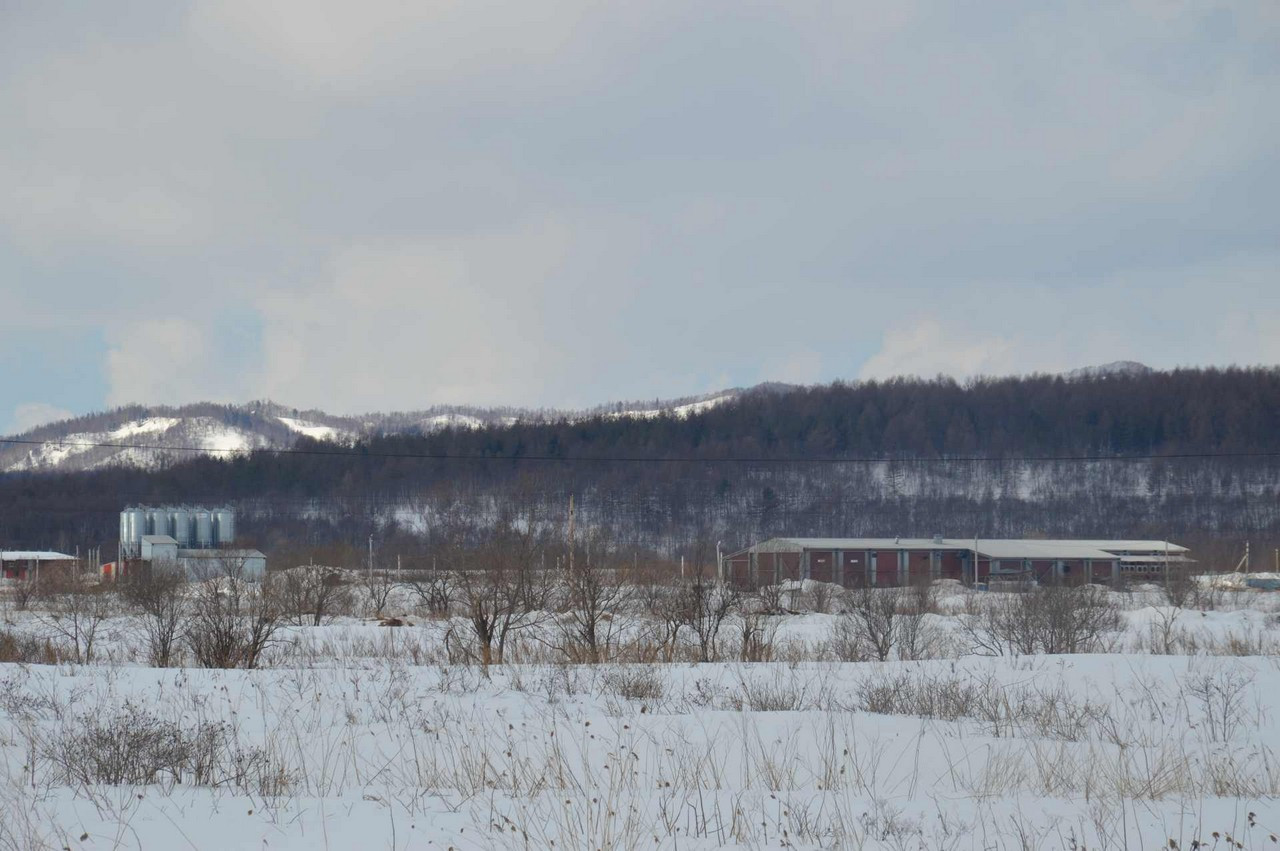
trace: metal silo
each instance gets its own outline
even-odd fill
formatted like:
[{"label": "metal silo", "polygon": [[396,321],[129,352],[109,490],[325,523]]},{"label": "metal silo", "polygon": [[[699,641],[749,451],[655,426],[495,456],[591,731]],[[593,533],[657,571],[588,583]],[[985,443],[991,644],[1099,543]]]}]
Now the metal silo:
[{"label": "metal silo", "polygon": [[125,547],[127,554],[133,557],[138,557],[140,550],[141,538],[146,528],[146,513],[142,508],[132,507],[124,511],[126,524]]},{"label": "metal silo", "polygon": [[186,508],[176,508],[171,511],[171,521],[172,535],[180,546],[186,547],[191,539],[191,514]]},{"label": "metal silo", "polygon": [[150,511],[148,515],[148,521],[147,526],[151,535],[170,535],[170,516],[169,511],[163,508],[157,508]]},{"label": "metal silo", "polygon": [[193,509],[191,515],[193,538],[193,544],[199,548],[208,548],[213,544],[212,526],[212,519],[209,511],[202,509]]},{"label": "metal silo", "polygon": [[216,543],[220,546],[225,546],[235,542],[235,528],[234,511],[226,507],[213,510],[213,524]]}]

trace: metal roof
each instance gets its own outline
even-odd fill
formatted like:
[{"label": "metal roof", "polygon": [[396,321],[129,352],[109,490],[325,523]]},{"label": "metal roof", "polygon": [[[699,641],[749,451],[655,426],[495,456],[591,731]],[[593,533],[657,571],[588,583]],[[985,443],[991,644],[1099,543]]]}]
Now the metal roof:
[{"label": "metal roof", "polygon": [[[1138,551],[1164,560],[1164,552],[1168,553],[1171,561],[1187,552],[1187,548],[1162,541],[1084,539],[1080,540],[1004,539],[989,539],[977,538],[976,549],[981,556],[996,559],[1058,560],[1062,559],[1135,560],[1141,556],[1124,556],[1119,553]],[[974,551],[975,539],[939,538],[790,538],[779,537],[767,540],[732,555],[748,552],[794,552],[807,549],[828,550],[917,550]]]},{"label": "metal roof", "polygon": [[153,544],[171,544],[175,545],[178,543],[176,539],[171,536],[165,535],[145,535],[141,537],[141,541],[147,542]]},{"label": "metal roof", "polygon": [[0,551],[0,560],[5,561],[76,561],[76,556],[50,551]]},{"label": "metal roof", "polygon": [[[1095,546],[1093,541],[1050,541],[1017,539],[1005,540],[987,540],[979,539],[976,550],[983,556],[995,559],[1024,559],[1043,560],[1078,559],[1114,560],[1116,555]],[[967,548],[974,548],[971,541]]]}]

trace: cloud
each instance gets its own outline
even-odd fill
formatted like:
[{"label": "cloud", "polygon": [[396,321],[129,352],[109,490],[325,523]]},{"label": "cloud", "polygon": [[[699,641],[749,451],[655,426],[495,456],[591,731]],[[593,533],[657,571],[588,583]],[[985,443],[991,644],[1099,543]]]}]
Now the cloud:
[{"label": "cloud", "polygon": [[864,379],[885,379],[897,376],[913,376],[929,378],[940,375],[962,378],[980,375],[1008,374],[1025,371],[1026,363],[1016,358],[1018,346],[1012,340],[977,329],[969,336],[961,324],[947,325],[932,317],[891,325],[884,333],[882,348],[863,364],[858,377]]},{"label": "cloud", "polygon": [[[305,294],[277,292],[262,296],[256,303],[264,318],[261,395],[352,411],[421,407],[444,402],[536,404],[550,376],[566,367],[566,353],[575,345],[570,319],[579,307],[569,292],[557,301],[546,298],[569,241],[564,227],[554,221],[533,221],[503,231],[446,238],[372,241],[348,246],[335,257],[319,281],[305,287]],[[564,328],[563,335],[548,333],[548,326]]]},{"label": "cloud", "polygon": [[21,434],[38,426],[70,418],[74,416],[73,412],[57,406],[42,402],[27,402],[16,405],[12,414],[8,433],[15,434]]},{"label": "cloud", "polygon": [[0,270],[12,314],[67,337],[110,341],[78,353],[81,375],[109,373],[110,390],[89,384],[54,398],[38,388],[61,383],[46,362],[28,358],[40,379],[7,378],[11,399],[48,399],[78,411],[129,400],[155,402],[262,397],[348,410],[457,401],[566,405],[701,392],[712,385],[889,374],[1047,369],[1131,357],[1157,365],[1274,359],[1271,337],[1248,314],[1270,298],[1280,270],[1273,225],[1280,213],[1279,17],[1265,4],[1047,4],[966,9],[928,0],[893,5],[723,4],[671,0],[610,6],[571,0],[540,4],[210,0],[133,14],[92,3],[69,17],[47,3],[15,6],[0,29]]},{"label": "cloud", "polygon": [[220,401],[220,394],[213,389],[216,380],[222,378],[204,326],[194,320],[181,318],[136,319],[119,329],[119,333],[110,340],[107,355],[108,389],[106,402],[113,406],[137,403],[203,400]]}]

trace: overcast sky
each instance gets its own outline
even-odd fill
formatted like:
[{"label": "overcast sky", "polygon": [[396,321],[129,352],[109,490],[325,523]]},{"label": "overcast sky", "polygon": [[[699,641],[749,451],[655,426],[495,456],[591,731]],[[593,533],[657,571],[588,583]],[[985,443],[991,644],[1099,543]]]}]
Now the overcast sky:
[{"label": "overcast sky", "polygon": [[616,399],[669,397],[770,380],[813,382],[908,373],[965,375],[1064,369],[1129,357],[1156,366],[1280,363],[1280,4],[1259,2],[869,3],[652,0],[644,3],[329,0],[90,3],[0,3],[0,428],[11,432],[51,418],[124,404],[265,399],[345,413],[455,403],[581,406]]}]

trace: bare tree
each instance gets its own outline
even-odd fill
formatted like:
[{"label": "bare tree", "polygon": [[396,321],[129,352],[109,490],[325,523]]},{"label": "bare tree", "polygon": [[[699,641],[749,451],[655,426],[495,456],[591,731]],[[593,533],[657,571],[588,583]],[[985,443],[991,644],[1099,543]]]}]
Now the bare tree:
[{"label": "bare tree", "polygon": [[268,647],[280,625],[279,604],[268,583],[252,581],[246,570],[245,560],[240,558],[218,559],[200,572],[205,577],[198,587],[193,604],[190,624],[184,634],[186,642],[198,664],[208,668],[256,668],[264,650]]},{"label": "bare tree", "polygon": [[695,636],[700,662],[713,662],[718,658],[718,636],[726,618],[736,607],[739,595],[736,591],[708,580],[699,573],[681,584],[675,600],[676,609],[683,623]]},{"label": "bare tree", "polygon": [[1194,598],[1198,589],[1198,583],[1196,578],[1184,564],[1172,564],[1167,566],[1161,583],[1161,589],[1169,605],[1180,609],[1186,607]]},{"label": "bare tree", "polygon": [[156,667],[166,667],[170,665],[187,616],[185,593],[187,583],[185,573],[176,567],[156,565],[149,571],[127,576],[121,581],[120,586],[124,598],[142,613],[142,631],[150,663]]},{"label": "bare tree", "polygon": [[739,613],[737,621],[739,644],[739,659],[744,662],[767,662],[773,659],[774,644],[779,623],[779,618],[770,616],[758,599],[745,595],[739,598],[736,607]]},{"label": "bare tree", "polygon": [[846,609],[840,616],[844,624],[844,631],[861,643],[868,653],[881,661],[888,660],[899,637],[899,610],[903,594],[900,588],[875,588],[865,587],[850,592],[846,597],[845,603]]},{"label": "bare tree", "polygon": [[17,610],[26,611],[29,607],[30,603],[40,595],[40,590],[36,581],[31,576],[16,581],[11,587],[12,591],[12,600]]},{"label": "bare tree", "polygon": [[421,605],[432,615],[438,617],[447,616],[451,610],[455,595],[454,579],[449,571],[438,571],[434,567],[430,570],[416,571],[408,577],[407,584],[417,597]]},{"label": "bare tree", "polygon": [[384,570],[373,570],[366,575],[362,585],[367,606],[373,617],[381,617],[386,609],[392,594],[397,584],[394,577]]},{"label": "bare tree", "polygon": [[331,567],[310,565],[291,568],[273,576],[272,580],[282,616],[299,626],[308,623],[314,626],[320,626],[325,619],[347,608],[351,602],[351,590],[345,571]]},{"label": "bare tree", "polygon": [[448,556],[458,583],[458,598],[479,651],[480,663],[485,666],[503,662],[509,641],[517,633],[537,623],[545,614],[549,589],[546,572],[538,563],[543,552],[532,524],[516,522],[508,516],[481,546],[454,548]]},{"label": "bare tree", "polygon": [[116,609],[114,596],[107,588],[87,584],[81,576],[74,574],[66,577],[64,582],[58,583],[58,590],[52,597],[47,613],[40,618],[56,635],[69,643],[77,663],[87,664],[92,662],[99,628]]},{"label": "bare tree", "polygon": [[620,569],[612,559],[608,542],[601,536],[597,536],[572,559],[566,561],[563,582],[565,612],[558,621],[563,640],[562,649],[571,661],[593,663],[605,661],[612,651],[619,629],[618,615],[631,599],[631,588],[625,583]]}]

